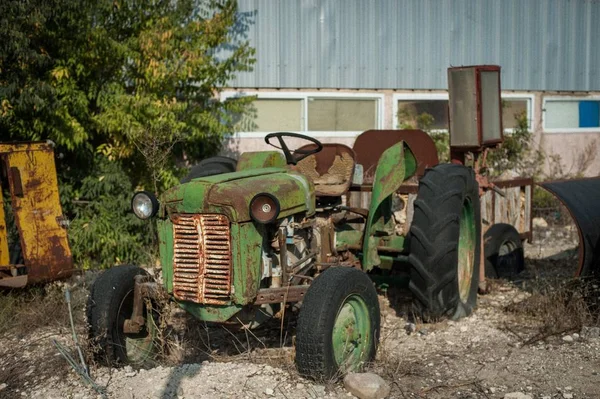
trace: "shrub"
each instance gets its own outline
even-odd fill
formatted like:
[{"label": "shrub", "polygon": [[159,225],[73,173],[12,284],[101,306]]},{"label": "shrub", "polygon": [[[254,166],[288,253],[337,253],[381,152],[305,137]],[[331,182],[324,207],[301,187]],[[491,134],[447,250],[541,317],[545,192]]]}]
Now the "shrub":
[{"label": "shrub", "polygon": [[[81,183],[81,188],[77,189],[75,200],[72,201],[70,217],[72,221],[69,230],[70,242],[75,263],[84,269],[95,268],[105,268],[124,263],[146,264],[152,260],[155,243],[155,229],[152,222],[139,220],[131,211],[130,205],[134,187],[119,162],[111,162],[102,157],[96,157],[96,172],[84,178]],[[63,183],[63,191],[73,191],[73,187]]]}]

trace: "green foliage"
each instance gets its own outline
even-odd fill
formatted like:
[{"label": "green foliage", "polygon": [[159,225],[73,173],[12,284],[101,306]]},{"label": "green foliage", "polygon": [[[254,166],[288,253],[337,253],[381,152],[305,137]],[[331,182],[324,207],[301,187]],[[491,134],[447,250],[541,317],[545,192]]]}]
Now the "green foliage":
[{"label": "green foliage", "polygon": [[399,127],[401,129],[419,129],[427,132],[434,141],[440,163],[450,162],[450,152],[449,135],[447,132],[431,131],[431,128],[435,122],[434,118],[431,114],[424,112],[417,115],[409,108],[402,108],[398,111]]},{"label": "green foliage", "polygon": [[138,219],[131,211],[131,195],[133,188],[118,162],[111,162],[102,157],[96,157],[95,170],[94,174],[86,176],[77,190],[75,199],[72,203],[74,208],[72,221],[70,226],[71,246],[75,262],[83,268],[109,267],[120,263],[147,263],[151,257],[155,242],[154,235],[154,226],[149,222]]},{"label": "green foliage", "polygon": [[560,202],[555,196],[548,191],[538,186],[535,186],[533,194],[532,203],[533,201],[534,208],[557,208]]},{"label": "green foliage", "polygon": [[543,153],[537,149],[533,142],[533,136],[529,129],[526,112],[515,115],[516,125],[512,132],[504,135],[504,139],[501,145],[494,149],[488,152],[487,162],[491,176],[499,176],[504,172],[510,170],[522,176],[539,177],[542,171],[542,167],[545,157]]},{"label": "green foliage", "polygon": [[69,218],[75,218],[70,234],[76,259],[87,266],[140,259],[133,252],[145,252],[147,228],[127,214],[133,189],[146,187],[159,192],[173,185],[183,173],[175,160],[195,161],[214,154],[219,148],[223,134],[231,132],[235,117],[243,112],[251,99],[235,98],[222,102],[216,100],[217,93],[237,73],[252,68],[254,51],[243,37],[248,21],[239,15],[235,0],[180,0],[176,1],[146,0],[4,0],[0,5],[0,140],[53,140],[57,145],[56,150],[61,156],[57,163],[63,209]]},{"label": "green foliage", "polygon": [[413,109],[407,107],[403,107],[398,110],[399,129],[419,129],[424,131],[429,132],[435,121],[434,117],[430,114],[425,112],[417,115]]},{"label": "green foliage", "polygon": [[449,134],[446,132],[432,132],[428,134],[434,141],[440,163],[445,163],[450,161],[450,155]]}]

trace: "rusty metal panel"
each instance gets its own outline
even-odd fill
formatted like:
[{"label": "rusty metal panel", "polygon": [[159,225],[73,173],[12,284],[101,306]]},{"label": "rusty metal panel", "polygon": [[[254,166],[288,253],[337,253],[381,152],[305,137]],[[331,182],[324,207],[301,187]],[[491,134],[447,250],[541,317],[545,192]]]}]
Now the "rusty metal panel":
[{"label": "rusty metal panel", "polygon": [[226,304],[230,303],[232,265],[230,225],[228,218],[224,215],[212,214],[177,214],[172,216],[174,245],[173,264],[173,292],[175,297],[180,300],[206,304]]},{"label": "rusty metal panel", "polygon": [[27,272],[28,283],[37,283],[70,276],[73,270],[73,261],[68,242],[66,229],[62,224],[63,217],[58,192],[58,186],[52,145],[47,143],[33,143],[21,144],[0,144],[0,155],[6,168],[10,187],[13,211],[20,234],[21,248]]},{"label": "rusty metal panel", "polygon": [[580,240],[579,249],[579,265],[576,276],[589,276],[600,272],[600,176],[595,178],[567,180],[561,181],[555,181],[539,183],[539,185],[555,195],[567,208],[574,220],[577,226]]},{"label": "rusty metal panel", "polygon": [[379,159],[383,152],[400,141],[404,141],[412,151],[417,161],[417,175],[422,177],[426,168],[436,166],[439,162],[435,144],[429,135],[421,130],[369,130],[364,132],[356,138],[353,149],[356,154],[356,163],[363,166],[363,182],[366,184],[372,184]]},{"label": "rusty metal panel", "polygon": [[8,265],[10,260],[8,242],[8,234],[5,216],[3,201],[3,196],[1,186],[0,188],[0,266]]}]

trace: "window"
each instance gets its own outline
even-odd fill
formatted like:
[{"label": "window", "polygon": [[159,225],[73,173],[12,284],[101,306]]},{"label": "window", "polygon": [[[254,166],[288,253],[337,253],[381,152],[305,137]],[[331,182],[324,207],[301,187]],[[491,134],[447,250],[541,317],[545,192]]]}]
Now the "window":
[{"label": "window", "polygon": [[249,106],[248,113],[243,116],[238,126],[239,130],[250,132],[265,131],[298,131],[303,130],[303,101],[300,99],[256,99]]},{"label": "window", "polygon": [[400,128],[413,128],[427,130],[448,130],[448,100],[418,100],[414,101],[408,100],[400,100],[398,103],[398,111],[397,115]]},{"label": "window", "polygon": [[566,131],[600,127],[600,99],[582,99],[570,98],[568,99],[563,98],[559,99],[546,99],[544,105],[544,128],[547,130],[561,130]]},{"label": "window", "polygon": [[242,133],[249,133],[254,132],[260,135],[264,133],[276,131],[284,131],[301,132],[305,131],[318,132],[360,132],[371,129],[382,128],[382,113],[383,95],[377,94],[347,93],[304,93],[300,92],[278,93],[259,92],[255,93],[244,93],[230,92],[223,94],[222,99],[242,95],[254,95],[258,96],[249,106],[247,114],[243,115],[236,124],[236,131]]},{"label": "window", "polygon": [[528,108],[529,100],[525,99],[518,99],[502,98],[502,125],[504,129],[515,129],[518,125],[518,119],[522,117],[523,115],[528,116]]},{"label": "window", "polygon": [[308,97],[308,131],[362,131],[377,128],[377,100],[373,99],[360,100],[350,99],[337,99]]},{"label": "window", "polygon": [[[444,93],[429,93],[424,95],[414,94],[398,94],[394,96],[396,101],[396,114],[395,128],[416,128],[426,130],[441,131],[447,131],[449,123],[448,116],[448,96]],[[518,126],[518,118],[522,115],[526,116],[530,127],[531,125],[531,115],[533,96],[526,96],[509,93],[502,96],[502,113],[503,129],[510,131]]]}]

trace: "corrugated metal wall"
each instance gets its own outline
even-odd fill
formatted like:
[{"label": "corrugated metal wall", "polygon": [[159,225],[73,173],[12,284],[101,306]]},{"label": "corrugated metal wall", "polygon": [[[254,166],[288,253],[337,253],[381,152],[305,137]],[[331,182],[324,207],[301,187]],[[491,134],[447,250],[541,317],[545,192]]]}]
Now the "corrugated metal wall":
[{"label": "corrugated metal wall", "polygon": [[502,87],[508,90],[562,90],[589,91],[600,90],[600,0],[280,0],[238,0],[241,14],[248,25],[246,35],[256,50],[257,62],[253,72],[239,74],[231,83],[232,87],[257,88],[299,88],[442,89],[447,88],[446,69],[449,65],[498,64],[503,67]]}]

